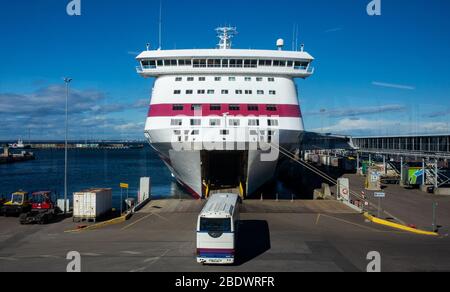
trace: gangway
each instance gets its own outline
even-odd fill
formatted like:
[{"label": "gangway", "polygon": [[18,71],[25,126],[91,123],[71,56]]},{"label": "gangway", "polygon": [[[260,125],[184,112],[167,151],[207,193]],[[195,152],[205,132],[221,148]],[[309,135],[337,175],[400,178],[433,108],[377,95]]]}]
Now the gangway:
[{"label": "gangway", "polygon": [[[333,178],[326,173],[309,163],[305,161],[281,146],[276,144],[272,142],[268,145],[278,150],[282,154],[291,160],[298,164],[299,164],[308,170],[323,178],[327,182],[333,185],[338,185],[338,180]],[[350,190],[349,195],[349,202],[351,205],[356,206],[354,203],[355,201],[364,202],[365,198],[362,195]],[[360,209],[362,208],[356,207]]]},{"label": "gangway", "polygon": [[388,167],[391,167],[392,171],[393,169],[397,175],[400,175],[401,173],[400,168],[399,170],[398,165],[395,165],[397,164],[391,161],[388,161],[387,164]]}]

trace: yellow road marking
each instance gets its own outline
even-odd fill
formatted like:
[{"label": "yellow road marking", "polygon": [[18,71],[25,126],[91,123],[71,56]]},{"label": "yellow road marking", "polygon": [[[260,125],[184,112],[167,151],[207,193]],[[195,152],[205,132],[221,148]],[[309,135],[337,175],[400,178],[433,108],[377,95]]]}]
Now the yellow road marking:
[{"label": "yellow road marking", "polygon": [[380,231],[370,227],[359,224],[343,219],[328,215],[321,215],[323,216],[338,221],[351,225],[355,226],[368,230],[376,232],[380,232]]},{"label": "yellow road marking", "polygon": [[160,218],[161,219],[162,219],[168,222],[172,222],[170,220],[156,213],[154,213],[152,214]]},{"label": "yellow road marking", "polygon": [[431,232],[422,230],[416,229],[399,224],[377,218],[365,212],[364,216],[369,220],[374,223],[390,227],[396,229],[413,233],[421,235],[435,236],[439,236],[439,234],[435,232]]},{"label": "yellow road marking", "polygon": [[318,225],[319,223],[319,219],[320,221],[321,214],[319,213],[317,217],[315,225]]},{"label": "yellow road marking", "polygon": [[114,225],[122,223],[126,221],[130,218],[130,215],[129,214],[103,222],[98,223],[93,225],[88,226],[85,228],[80,229],[70,230],[65,231],[65,233],[77,233],[85,231],[90,231],[105,227],[107,226]]},{"label": "yellow road marking", "polygon": [[154,214],[152,213],[144,217],[139,219],[132,223],[122,228],[121,230],[125,230],[132,227],[133,226],[152,216]]}]

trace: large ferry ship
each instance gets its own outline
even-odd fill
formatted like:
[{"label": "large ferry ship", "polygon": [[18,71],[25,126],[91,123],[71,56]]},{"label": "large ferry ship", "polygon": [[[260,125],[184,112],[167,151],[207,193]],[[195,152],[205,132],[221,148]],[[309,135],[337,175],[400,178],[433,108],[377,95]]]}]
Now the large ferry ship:
[{"label": "large ferry ship", "polygon": [[293,151],[298,148],[299,138],[304,128],[295,78],[309,78],[314,72],[312,65],[314,58],[304,50],[304,45],[293,51],[283,51],[284,41],[279,39],[274,50],[252,50],[232,49],[232,40],[236,33],[236,28],[222,27],[216,29],[220,41],[216,49],[168,50],[148,48],[137,57],[139,64],[136,71],[144,78],[155,78],[145,130],[146,137],[151,145],[159,154],[178,182],[196,198],[206,198],[213,190],[228,189],[237,189],[242,197],[250,196],[273,178],[280,156],[274,145]]}]

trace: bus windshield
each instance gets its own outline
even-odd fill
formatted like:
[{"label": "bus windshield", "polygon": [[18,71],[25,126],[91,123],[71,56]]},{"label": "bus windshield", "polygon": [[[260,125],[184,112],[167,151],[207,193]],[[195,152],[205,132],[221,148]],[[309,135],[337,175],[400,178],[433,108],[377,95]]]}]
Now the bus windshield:
[{"label": "bus windshield", "polygon": [[229,218],[222,218],[218,219],[208,218],[201,218],[200,225],[200,232],[231,232],[231,219]]}]

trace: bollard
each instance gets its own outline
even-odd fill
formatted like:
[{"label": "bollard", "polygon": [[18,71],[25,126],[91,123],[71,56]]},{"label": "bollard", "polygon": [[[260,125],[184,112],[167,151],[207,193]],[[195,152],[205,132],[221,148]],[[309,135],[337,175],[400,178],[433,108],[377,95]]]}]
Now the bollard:
[{"label": "bollard", "polygon": [[437,202],[433,202],[432,207],[432,231],[434,232],[438,232],[437,219],[436,213],[438,205],[438,203]]},{"label": "bollard", "polygon": [[261,199],[259,200],[264,201],[263,194],[261,194]]}]

